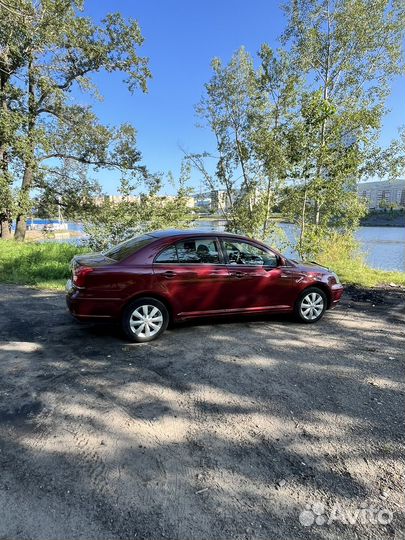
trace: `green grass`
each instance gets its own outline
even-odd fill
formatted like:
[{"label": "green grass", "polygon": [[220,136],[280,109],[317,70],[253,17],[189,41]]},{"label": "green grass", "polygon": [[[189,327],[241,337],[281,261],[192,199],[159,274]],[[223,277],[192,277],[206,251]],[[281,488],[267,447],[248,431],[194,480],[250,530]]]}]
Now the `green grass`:
[{"label": "green grass", "polygon": [[[70,274],[69,263],[75,254],[88,252],[89,248],[78,247],[70,244],[62,243],[38,243],[30,242],[20,243],[13,241],[0,241],[0,282],[34,286],[43,289],[63,290],[67,279]],[[339,249],[331,249],[325,256],[319,258],[319,262],[333,269],[339,276],[342,282],[346,284],[353,284],[366,287],[373,287],[392,283],[405,286],[405,272],[391,272],[371,269],[365,265],[361,257],[342,257]]]},{"label": "green grass", "polygon": [[331,263],[323,261],[326,265],[337,273],[342,283],[347,284],[352,284],[360,286],[372,288],[381,285],[388,285],[392,283],[399,285],[405,286],[405,272],[389,271],[376,270],[368,267],[360,261],[346,261],[339,262],[335,261]]},{"label": "green grass", "polygon": [[377,270],[366,266],[364,255],[361,251],[359,245],[350,238],[341,237],[337,236],[329,242],[323,251],[323,254],[317,257],[317,261],[327,266],[337,273],[342,283],[355,285],[372,288],[372,287],[388,285],[392,283],[405,286],[405,272]]},{"label": "green grass", "polygon": [[70,274],[69,264],[73,256],[79,253],[88,252],[89,248],[82,248],[66,243],[41,243],[28,242],[20,243],[12,240],[8,241],[0,240],[0,282],[34,286],[43,289],[63,290],[65,286],[66,280]]}]

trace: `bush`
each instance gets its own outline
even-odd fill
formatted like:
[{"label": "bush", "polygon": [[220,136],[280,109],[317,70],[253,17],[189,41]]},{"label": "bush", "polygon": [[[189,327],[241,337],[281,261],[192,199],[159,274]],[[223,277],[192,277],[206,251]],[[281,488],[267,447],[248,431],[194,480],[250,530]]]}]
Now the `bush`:
[{"label": "bush", "polygon": [[[186,186],[190,173],[190,167],[183,163],[181,170],[180,178],[177,184],[177,191],[175,196],[167,197],[159,195],[160,189],[162,184],[160,176],[151,177],[147,194],[137,195],[135,187],[122,178],[118,192],[121,198],[118,202],[113,202],[108,198],[99,206],[89,221],[84,223],[84,229],[88,237],[88,246],[95,251],[101,251],[131,237],[143,234],[146,232],[160,229],[188,227],[195,217],[192,209],[188,207],[188,201],[191,192]],[[173,179],[171,183],[174,188],[176,184]]]}]

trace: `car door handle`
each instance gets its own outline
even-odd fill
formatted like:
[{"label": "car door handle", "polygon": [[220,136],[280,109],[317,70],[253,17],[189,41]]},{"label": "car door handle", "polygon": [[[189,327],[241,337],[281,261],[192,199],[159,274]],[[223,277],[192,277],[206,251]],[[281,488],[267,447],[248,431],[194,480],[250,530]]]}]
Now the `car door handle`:
[{"label": "car door handle", "polygon": [[176,272],[172,271],[167,271],[163,273],[163,276],[169,278],[175,277],[176,276]]},{"label": "car door handle", "polygon": [[243,272],[231,272],[231,274],[230,274],[232,277],[243,278],[246,274]]}]

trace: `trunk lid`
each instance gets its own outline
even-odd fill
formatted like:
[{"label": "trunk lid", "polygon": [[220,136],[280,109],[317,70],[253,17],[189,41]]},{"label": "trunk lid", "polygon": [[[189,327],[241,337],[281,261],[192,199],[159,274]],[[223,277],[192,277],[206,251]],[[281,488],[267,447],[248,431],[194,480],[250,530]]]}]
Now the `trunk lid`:
[{"label": "trunk lid", "polygon": [[117,262],[101,253],[89,253],[91,254],[78,255],[74,256],[71,262],[72,276],[72,282],[75,287],[80,288],[85,288],[88,275],[92,273],[96,268],[109,265],[113,265]]},{"label": "trunk lid", "polygon": [[116,261],[108,257],[101,253],[88,253],[90,254],[77,255],[73,257],[72,262],[72,268],[74,269],[80,266],[95,268],[101,266],[111,265],[116,263]]}]

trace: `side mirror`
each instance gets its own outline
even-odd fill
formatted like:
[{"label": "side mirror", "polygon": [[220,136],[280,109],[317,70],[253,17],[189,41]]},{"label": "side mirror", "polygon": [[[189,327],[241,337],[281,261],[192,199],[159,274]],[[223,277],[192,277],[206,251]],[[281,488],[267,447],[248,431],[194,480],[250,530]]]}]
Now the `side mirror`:
[{"label": "side mirror", "polygon": [[278,267],[281,265],[281,258],[277,257],[276,261],[270,263],[270,262],[264,265],[265,270],[267,270],[269,271]]}]

